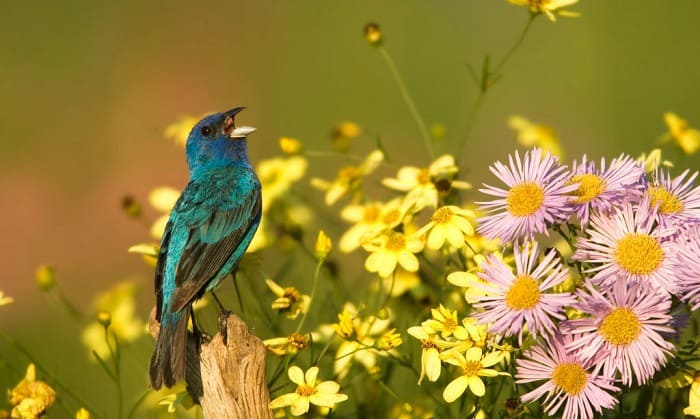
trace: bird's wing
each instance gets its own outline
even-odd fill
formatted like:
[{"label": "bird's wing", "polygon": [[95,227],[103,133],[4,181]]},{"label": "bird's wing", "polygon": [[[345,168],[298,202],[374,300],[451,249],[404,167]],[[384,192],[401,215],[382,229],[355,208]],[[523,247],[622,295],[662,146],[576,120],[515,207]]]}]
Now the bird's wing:
[{"label": "bird's wing", "polygon": [[154,281],[156,300],[156,319],[159,323],[161,320],[161,316],[163,292],[162,286],[168,250],[173,224],[172,217],[167,224],[162,237],[155,270],[155,281]]},{"label": "bird's wing", "polygon": [[189,232],[188,239],[176,268],[175,279],[176,288],[170,301],[170,309],[175,312],[182,309],[206,288],[209,282],[217,277],[228,273],[221,270],[241,244],[249,231],[258,225],[262,206],[259,185],[251,172],[232,174],[227,179],[204,183],[196,190],[189,190],[193,195],[190,210],[180,215],[179,219],[188,224]]}]

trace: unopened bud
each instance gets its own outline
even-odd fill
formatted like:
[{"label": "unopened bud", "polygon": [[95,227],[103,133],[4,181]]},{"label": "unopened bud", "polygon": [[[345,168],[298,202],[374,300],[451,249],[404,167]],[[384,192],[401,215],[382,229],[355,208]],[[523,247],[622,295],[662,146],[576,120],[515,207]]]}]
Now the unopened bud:
[{"label": "unopened bud", "polygon": [[55,276],[54,267],[47,265],[42,265],[37,268],[35,275],[35,278],[38,285],[42,291],[50,291],[54,286],[56,281]]},{"label": "unopened bud", "polygon": [[111,315],[109,312],[105,311],[100,311],[97,316],[97,320],[101,325],[105,327],[105,328],[110,326],[111,322]]},{"label": "unopened bud", "polygon": [[127,195],[122,198],[121,205],[122,209],[126,214],[128,216],[132,218],[139,218],[141,215],[141,207],[139,203],[135,200],[133,196]]},{"label": "unopened bud", "polygon": [[372,22],[365,24],[364,30],[364,34],[365,38],[370,44],[374,46],[378,46],[382,41],[382,35],[378,24]]},{"label": "unopened bud", "polygon": [[317,239],[315,246],[315,255],[317,259],[321,260],[325,260],[332,248],[332,242],[330,238],[326,234],[323,230],[320,230]]}]

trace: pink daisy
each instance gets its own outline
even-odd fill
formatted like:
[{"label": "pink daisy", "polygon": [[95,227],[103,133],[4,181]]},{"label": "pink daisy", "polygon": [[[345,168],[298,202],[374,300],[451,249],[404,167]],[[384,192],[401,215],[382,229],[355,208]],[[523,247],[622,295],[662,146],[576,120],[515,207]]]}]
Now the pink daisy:
[{"label": "pink daisy", "polygon": [[621,155],[617,158],[612,160],[607,168],[604,157],[600,163],[600,169],[596,170],[595,161],[589,161],[584,154],[580,164],[574,161],[571,177],[568,183],[578,185],[578,189],[573,192],[574,197],[570,202],[573,207],[582,227],[588,223],[590,212],[595,211],[609,213],[613,207],[623,201],[638,201],[646,187],[646,175],[643,167],[629,156]]},{"label": "pink daisy", "polygon": [[621,279],[647,283],[668,293],[676,293],[676,277],[674,271],[675,253],[668,239],[672,230],[658,228],[655,223],[655,213],[649,205],[648,196],[634,209],[631,203],[627,202],[619,206],[615,213],[611,215],[592,213],[590,225],[585,231],[589,237],[579,236],[576,245],[577,249],[572,257],[574,260],[594,264],[586,272],[595,274],[592,278],[593,282],[604,287],[610,287]]},{"label": "pink daisy", "polygon": [[647,192],[650,198],[649,204],[652,208],[658,206],[656,214],[656,220],[663,228],[682,228],[690,224],[694,224],[700,222],[700,186],[694,187],[694,180],[699,175],[697,171],[685,180],[690,170],[686,170],[672,180],[668,171],[658,171],[657,180],[650,185]]},{"label": "pink daisy", "polygon": [[491,172],[507,185],[508,189],[498,188],[484,184],[485,188],[479,190],[484,193],[498,198],[488,202],[479,202],[481,209],[490,214],[479,219],[478,232],[489,239],[500,238],[505,241],[521,238],[532,239],[536,233],[547,234],[548,225],[559,223],[567,219],[571,211],[567,204],[571,197],[567,195],[578,188],[577,184],[566,185],[570,176],[565,166],[560,165],[557,158],[548,153],[543,155],[542,150],[536,148],[525,153],[522,162],[517,150],[514,157],[509,155],[509,167],[498,161],[490,168]]},{"label": "pink daisy", "polygon": [[616,371],[620,373],[622,383],[630,387],[634,378],[638,385],[646,383],[666,362],[666,357],[674,349],[674,345],[664,339],[663,335],[673,334],[674,330],[669,326],[673,320],[670,314],[671,302],[670,296],[657,292],[646,284],[632,283],[620,280],[605,295],[596,290],[590,282],[586,284],[589,294],[582,290],[577,293],[580,302],[574,306],[591,317],[562,322],[562,333],[581,335],[566,345],[567,350],[578,352],[582,358],[592,360],[596,363],[601,363],[605,375],[615,376]]},{"label": "pink daisy", "polygon": [[594,368],[592,361],[584,359],[576,352],[568,352],[565,347],[577,338],[572,335],[563,336],[557,333],[523,354],[523,359],[516,360],[517,367],[516,382],[520,384],[544,380],[548,381],[531,391],[521,396],[521,401],[527,403],[541,398],[546,395],[544,402],[544,412],[551,416],[555,414],[564,406],[562,418],[567,419],[579,418],[584,419],[592,418],[595,412],[601,414],[603,409],[609,409],[615,406],[619,401],[609,393],[620,391],[614,384],[614,378],[600,373],[599,368]]},{"label": "pink daisy", "polygon": [[679,277],[679,290],[678,294],[682,299],[690,304],[692,310],[696,310],[700,305],[700,224],[696,224],[675,238],[674,245],[678,250],[676,271]]},{"label": "pink daisy", "polygon": [[507,336],[517,335],[521,343],[525,323],[533,336],[553,333],[556,329],[554,320],[565,320],[564,308],[576,301],[572,293],[545,293],[545,291],[562,282],[567,278],[568,270],[563,267],[556,251],[552,250],[538,263],[538,243],[524,245],[521,249],[516,242],[514,249],[514,255],[516,266],[516,274],[500,259],[491,254],[482,266],[483,271],[478,274],[485,282],[477,282],[473,285],[483,289],[487,295],[478,297],[479,301],[475,306],[485,310],[474,315],[483,324],[490,324],[490,331]]}]

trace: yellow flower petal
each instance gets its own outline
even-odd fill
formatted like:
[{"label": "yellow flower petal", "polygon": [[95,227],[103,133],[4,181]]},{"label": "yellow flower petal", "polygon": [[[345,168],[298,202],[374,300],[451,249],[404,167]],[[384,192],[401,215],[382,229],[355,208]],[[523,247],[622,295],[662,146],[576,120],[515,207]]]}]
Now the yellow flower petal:
[{"label": "yellow flower petal", "polygon": [[484,396],[485,392],[485,386],[483,382],[480,378],[475,376],[470,376],[472,377],[468,377],[469,384],[469,388],[472,393],[478,397],[480,397]]},{"label": "yellow flower petal", "polygon": [[439,378],[441,371],[441,364],[439,352],[436,348],[430,348],[424,351],[422,356],[425,367],[426,376],[430,381],[435,382]]},{"label": "yellow flower petal", "polygon": [[[416,256],[412,253],[405,251],[403,251],[398,254],[398,261],[401,266],[406,270],[410,272],[414,272],[418,271],[419,267],[419,262]],[[389,272],[389,273],[393,272],[393,269]],[[383,276],[389,276],[388,275]]]},{"label": "yellow flower petal", "polygon": [[443,392],[443,397],[446,402],[450,403],[454,401],[460,397],[464,392],[469,384],[469,380],[467,376],[461,375],[455,379],[447,385]]},{"label": "yellow flower petal", "polygon": [[299,416],[303,414],[308,412],[309,408],[309,397],[300,397],[291,404],[291,413],[295,416]]},{"label": "yellow flower petal", "polygon": [[308,369],[305,375],[305,381],[307,385],[314,387],[316,384],[316,380],[318,375],[319,369],[319,368],[314,366]]},{"label": "yellow flower petal", "polygon": [[149,194],[149,202],[153,208],[162,213],[168,213],[172,210],[180,195],[180,191],[171,187],[159,187],[152,190]]},{"label": "yellow flower petal", "polygon": [[269,407],[272,409],[280,408],[292,405],[292,404],[298,400],[301,396],[295,392],[293,393],[288,393],[283,395],[276,398],[270,402]]},{"label": "yellow flower petal", "polygon": [[304,377],[304,373],[301,368],[300,368],[296,366],[291,366],[288,371],[288,375],[291,381],[294,383],[298,385],[303,385],[305,384]]}]

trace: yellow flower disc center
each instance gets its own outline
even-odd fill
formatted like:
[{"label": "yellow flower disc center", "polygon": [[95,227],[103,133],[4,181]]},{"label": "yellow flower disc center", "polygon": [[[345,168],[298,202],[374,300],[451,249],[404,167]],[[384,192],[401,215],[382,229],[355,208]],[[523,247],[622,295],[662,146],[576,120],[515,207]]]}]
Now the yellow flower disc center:
[{"label": "yellow flower disc center", "polygon": [[437,348],[436,344],[433,341],[429,340],[423,340],[422,343],[421,347],[425,350],[433,348]]},{"label": "yellow flower disc center", "polygon": [[539,282],[528,275],[518,275],[510,288],[505,295],[505,301],[507,306],[512,309],[517,310],[531,309],[538,303],[540,299]]},{"label": "yellow flower disc center", "polygon": [[443,327],[445,331],[449,332],[453,332],[456,328],[458,325],[457,321],[451,318],[446,318],[444,322],[443,323]]},{"label": "yellow flower disc center", "polygon": [[478,373],[482,368],[480,361],[467,361],[463,369],[463,374],[466,376],[471,377],[478,376]]},{"label": "yellow flower disc center", "polygon": [[292,333],[288,338],[288,343],[292,346],[299,349],[307,349],[310,345],[310,338],[308,334]]},{"label": "yellow flower disc center", "polygon": [[303,397],[308,397],[317,393],[317,388],[306,385],[299,385],[296,391],[297,394]]},{"label": "yellow flower disc center", "polygon": [[587,372],[577,363],[564,363],[557,365],[552,375],[552,379],[555,385],[563,390],[568,394],[574,396],[580,393],[584,389],[587,382]]},{"label": "yellow flower disc center", "polygon": [[615,309],[605,316],[598,329],[602,337],[608,342],[614,345],[626,345],[636,340],[641,332],[641,324],[637,316],[629,309],[623,307]]},{"label": "yellow flower disc center", "polygon": [[594,174],[575,175],[569,180],[568,184],[572,184],[579,183],[579,188],[573,192],[577,197],[574,201],[575,203],[580,204],[586,203],[591,201],[597,197],[603,192],[605,191],[606,185],[605,180]]},{"label": "yellow flower disc center", "polygon": [[394,251],[404,250],[406,245],[406,240],[403,234],[399,233],[392,233],[389,237],[386,243],[386,249]]},{"label": "yellow flower disc center", "polygon": [[510,189],[506,198],[507,205],[507,209],[513,216],[529,216],[536,212],[541,206],[544,200],[544,191],[539,185],[534,182],[525,182],[515,185]]},{"label": "yellow flower disc center", "polygon": [[650,205],[652,208],[659,204],[658,210],[660,214],[677,214],[682,212],[684,208],[683,202],[680,200],[669,191],[663,187],[659,186],[654,186],[649,189],[650,199]]},{"label": "yellow flower disc center", "polygon": [[364,209],[363,216],[363,221],[367,223],[372,223],[376,222],[379,218],[380,214],[380,210],[376,206],[372,206]]},{"label": "yellow flower disc center", "polygon": [[430,219],[438,224],[447,224],[452,219],[453,213],[451,210],[445,207],[441,207],[435,212]]},{"label": "yellow flower disc center", "polygon": [[634,233],[630,233],[617,241],[616,247],[614,253],[615,261],[624,269],[631,274],[644,275],[652,273],[661,265],[664,259],[664,252],[658,240],[648,234]]},{"label": "yellow flower disc center", "polygon": [[290,306],[301,299],[301,295],[299,291],[297,289],[292,287],[289,287],[284,289],[283,298],[287,298],[289,301]]}]

